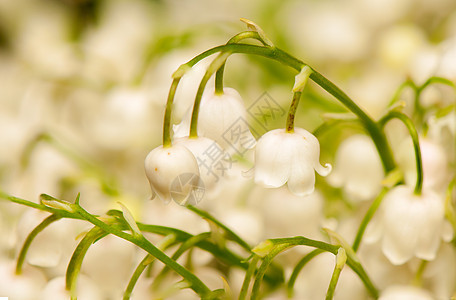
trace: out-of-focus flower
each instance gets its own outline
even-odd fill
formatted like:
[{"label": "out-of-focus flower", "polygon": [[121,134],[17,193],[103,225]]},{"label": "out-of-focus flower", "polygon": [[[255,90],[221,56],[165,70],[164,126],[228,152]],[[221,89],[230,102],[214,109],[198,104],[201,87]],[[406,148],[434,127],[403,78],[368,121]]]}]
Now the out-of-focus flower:
[{"label": "out-of-focus flower", "polygon": [[425,46],[425,36],[420,27],[412,25],[401,25],[392,27],[385,31],[380,38],[378,48],[380,58],[391,67],[396,69],[403,70],[404,68],[408,68],[415,55],[417,55],[420,49]]},{"label": "out-of-focus flower", "polygon": [[173,142],[177,145],[181,145],[187,148],[196,158],[199,168],[200,175],[206,189],[212,189],[219,180],[224,178],[228,170],[231,159],[230,155],[219,145],[214,140],[201,136],[194,138],[178,138]]},{"label": "out-of-focus flower", "polygon": [[288,187],[292,193],[300,196],[304,196],[313,192],[315,187],[315,175],[314,170],[322,176],[327,176],[331,170],[331,165],[327,164],[323,167],[319,162],[320,148],[317,138],[307,131],[301,128],[295,128],[293,132],[286,132],[285,129],[278,129],[270,131],[261,137],[257,145],[255,155],[255,183],[268,188],[276,188],[288,183]]},{"label": "out-of-focus flower", "polygon": [[15,265],[13,261],[1,261],[0,262],[0,292],[2,296],[7,296],[11,299],[32,299],[30,300],[41,299],[37,296],[46,284],[46,280],[43,273],[33,268],[27,268],[23,270],[22,274],[19,275],[15,274]]},{"label": "out-of-focus flower", "polygon": [[454,162],[456,158],[456,110],[453,111],[444,116],[439,118],[435,117],[431,117],[429,121],[429,130],[428,134],[429,138],[436,142],[444,148],[447,158],[449,162]]},{"label": "out-of-focus flower", "polygon": [[392,286],[383,291],[379,299],[380,300],[430,300],[434,299],[431,294],[427,291],[418,287],[412,286],[399,286],[395,285],[397,286]]},{"label": "out-of-focus flower", "polygon": [[451,233],[444,219],[444,203],[440,196],[430,189],[423,189],[422,195],[415,195],[413,189],[407,186],[397,186],[388,192],[384,197],[377,225],[377,239],[381,237],[381,245],[384,255],[395,265],[399,265],[404,263],[415,257],[426,260],[434,260],[439,247],[441,239],[447,240],[451,239]]},{"label": "out-of-focus flower", "polygon": [[[146,175],[150,183],[152,194],[152,199],[156,195],[167,204],[171,199],[178,199],[185,203],[193,194],[198,187],[199,175],[199,171],[198,164],[193,154],[185,147],[181,145],[174,145],[170,147],[166,147],[160,146],[152,150],[147,156],[145,160],[145,167]],[[171,185],[179,176],[186,174],[190,174],[190,182],[183,182],[179,186],[179,190],[171,191]],[[172,192],[175,192],[179,193],[178,197],[173,197]]]},{"label": "out-of-focus flower", "polygon": [[[236,153],[243,154],[246,149],[252,149],[255,145],[256,141],[249,128],[247,122],[247,112],[244,106],[242,98],[237,91],[231,88],[224,88],[224,94],[217,94],[212,91],[206,91],[201,100],[200,109],[198,119],[198,134],[209,138],[215,141],[225,149],[229,153]],[[179,125],[174,126],[175,137],[180,137],[187,136],[189,132],[191,116],[190,110]]]},{"label": "out-of-focus flower", "polygon": [[287,187],[283,187],[271,190],[262,188],[258,186],[258,193],[253,194],[250,200],[252,207],[259,207],[263,221],[265,233],[267,238],[271,238],[283,236],[289,236],[302,235],[312,239],[322,239],[321,229],[323,218],[323,199],[321,194],[316,192],[306,197],[304,202],[301,196],[292,194]]},{"label": "out-of-focus flower", "polygon": [[[60,276],[50,280],[47,284],[42,290],[39,299],[65,300],[71,298],[71,293],[66,289],[65,276]],[[97,285],[89,278],[81,273],[78,278],[78,282],[77,295],[79,299],[95,300],[103,298],[102,294]]]},{"label": "out-of-focus flower", "polygon": [[342,142],[336,154],[334,171],[327,179],[332,185],[343,188],[350,200],[368,200],[377,195],[380,190],[383,177],[383,171],[381,161],[374,145],[370,138],[364,135],[355,135],[348,138]]},{"label": "out-of-focus flower", "polygon": [[[423,169],[423,186],[426,188],[430,188],[439,191],[443,189],[448,182],[448,163],[444,149],[439,145],[426,138],[420,138],[420,145]],[[397,161],[404,171],[405,179],[408,184],[414,184],[416,180],[416,163],[414,155],[410,155],[413,151],[412,144],[410,139],[405,142],[399,150],[398,157],[401,158]]]}]

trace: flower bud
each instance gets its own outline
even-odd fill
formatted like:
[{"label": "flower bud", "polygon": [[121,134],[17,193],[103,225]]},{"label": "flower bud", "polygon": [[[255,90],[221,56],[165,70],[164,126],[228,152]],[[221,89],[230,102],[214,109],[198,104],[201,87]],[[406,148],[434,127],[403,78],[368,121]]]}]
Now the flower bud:
[{"label": "flower bud", "polygon": [[[162,145],[152,150],[145,159],[145,167],[146,175],[150,183],[153,199],[156,195],[167,204],[172,198],[182,204],[186,203],[193,195],[198,188],[199,174],[198,164],[193,154],[186,148],[180,145],[172,145],[174,146],[164,148]],[[190,175],[187,182],[179,182],[179,176]],[[171,190],[172,183],[177,183],[176,190]]]}]

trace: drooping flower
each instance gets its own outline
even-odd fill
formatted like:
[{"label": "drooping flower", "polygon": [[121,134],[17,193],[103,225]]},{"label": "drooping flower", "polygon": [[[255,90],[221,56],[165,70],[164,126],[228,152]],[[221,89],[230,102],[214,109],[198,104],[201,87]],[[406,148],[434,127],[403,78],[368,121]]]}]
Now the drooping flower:
[{"label": "drooping flower", "polygon": [[193,154],[197,161],[201,178],[203,181],[206,189],[212,189],[215,185],[215,183],[222,179],[227,175],[232,163],[231,157],[218,143],[211,139],[200,136],[193,138],[186,137],[175,139],[174,143],[177,145],[181,145],[185,147]]},{"label": "drooping flower", "polygon": [[[248,149],[252,149],[255,145],[256,141],[249,128],[247,121],[247,112],[244,106],[242,98],[237,91],[231,88],[224,88],[223,94],[218,94],[212,91],[206,91],[201,100],[198,118],[198,135],[207,137],[215,141],[229,153],[237,153],[242,155]],[[191,115],[192,111],[188,111],[182,122],[174,127],[175,132],[174,137],[183,137],[188,135],[190,126]]]},{"label": "drooping flower", "polygon": [[376,232],[381,240],[381,245],[383,253],[393,264],[398,265],[402,264],[414,257],[426,260],[434,260],[438,249],[442,238],[446,240],[451,237],[451,231],[448,232],[444,217],[444,206],[443,199],[432,190],[424,188],[421,195],[416,195],[411,187],[402,185],[394,188],[387,193],[384,198],[382,204],[377,225],[378,229]]},{"label": "drooping flower", "polygon": [[146,175],[150,183],[153,198],[157,195],[163,202],[168,203],[172,199],[180,204],[184,204],[192,202],[201,185],[199,174],[198,164],[193,154],[185,147],[181,145],[173,145],[169,147],[160,146],[152,150],[147,156],[145,160],[145,167]]},{"label": "drooping flower", "polygon": [[300,196],[304,196],[313,192],[315,187],[315,171],[322,176],[327,176],[331,170],[331,165],[327,164],[323,167],[319,162],[320,148],[317,138],[307,131],[301,128],[295,128],[293,132],[286,132],[285,129],[278,129],[270,131],[261,137],[257,143],[255,155],[255,183],[270,188],[276,188],[288,183],[289,190],[293,193]]},{"label": "drooping flower", "polygon": [[[422,161],[423,175],[423,187],[434,189],[435,191],[444,190],[449,181],[448,162],[445,151],[440,145],[427,138],[420,138],[420,145]],[[398,153],[398,163],[404,171],[405,181],[410,184],[413,184],[416,180],[417,173],[416,172],[416,164],[414,156],[409,155],[413,152],[413,145],[410,139],[408,139],[401,144]]]},{"label": "drooping flower", "polygon": [[371,139],[364,135],[353,135],[342,142],[336,154],[335,161],[335,167],[333,173],[328,177],[328,181],[333,185],[342,188],[349,198],[358,201],[362,201],[371,199],[377,195],[381,188],[381,182],[383,178],[383,170],[379,155]]}]

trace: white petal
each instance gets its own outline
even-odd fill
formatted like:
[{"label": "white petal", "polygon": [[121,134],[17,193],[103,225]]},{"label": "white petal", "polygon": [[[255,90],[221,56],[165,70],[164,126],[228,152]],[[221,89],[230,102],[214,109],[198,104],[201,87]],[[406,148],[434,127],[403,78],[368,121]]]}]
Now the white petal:
[{"label": "white petal", "polygon": [[410,200],[410,196],[414,193],[407,187],[401,186],[393,189],[386,195],[382,203],[384,212],[384,235],[382,243],[382,250],[385,255],[393,264],[398,265],[404,263],[414,256],[420,233],[417,228],[419,220],[416,216],[417,211]]},{"label": "white petal", "polygon": [[331,172],[332,168],[330,164],[325,164],[325,167],[322,166],[319,161],[320,151],[320,147],[318,139],[316,137],[306,130],[301,128],[294,128],[295,132],[303,137],[306,142],[305,145],[306,153],[310,158],[312,162],[313,166],[319,175],[323,176],[327,176]]},{"label": "white petal", "polygon": [[192,152],[196,159],[199,167],[200,175],[204,183],[205,188],[212,189],[219,180],[223,179],[231,166],[230,156],[226,153],[222,147],[213,140],[202,136],[195,138],[189,138],[187,137],[174,140],[176,144],[182,145]]},{"label": "white petal", "polygon": [[288,181],[288,187],[291,192],[296,195],[301,196],[305,196],[310,194],[314,192],[315,186],[315,173],[313,167],[309,165],[305,165],[293,164],[291,173],[290,178]]},{"label": "white petal", "polygon": [[170,201],[171,197],[170,192],[170,187],[174,180],[176,180],[181,174],[195,174],[199,176],[198,164],[192,153],[185,147],[178,145],[173,145],[173,146],[165,148],[161,146],[154,149],[149,153],[145,160],[145,170],[151,186],[152,191],[156,193],[160,199],[166,203]]},{"label": "white petal", "polygon": [[220,95],[215,94],[211,91],[206,92],[203,96],[201,103],[198,126],[201,134],[214,140],[227,150],[231,148],[235,151],[242,153],[244,149],[249,149],[255,146],[255,139],[251,133],[247,121],[247,112],[241,97],[236,90],[229,88],[224,88],[224,93]]},{"label": "white petal", "polygon": [[255,183],[259,184],[265,187],[279,187],[285,184],[289,178],[292,158],[293,145],[288,145],[284,130],[278,129],[269,132],[262,136],[258,142],[256,147],[255,158]]}]

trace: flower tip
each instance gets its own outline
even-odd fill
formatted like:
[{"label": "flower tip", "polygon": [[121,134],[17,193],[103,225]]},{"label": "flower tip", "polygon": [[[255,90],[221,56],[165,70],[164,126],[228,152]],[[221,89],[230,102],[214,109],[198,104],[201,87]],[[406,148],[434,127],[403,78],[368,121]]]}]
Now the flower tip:
[{"label": "flower tip", "polygon": [[332,170],[332,165],[328,163],[326,163],[324,167],[322,165],[318,164],[317,165],[315,168],[316,171],[319,175],[324,177],[330,174]]},{"label": "flower tip", "polygon": [[243,177],[247,179],[250,179],[254,177],[255,169],[254,167],[251,168],[245,171],[241,171],[242,178]]}]

